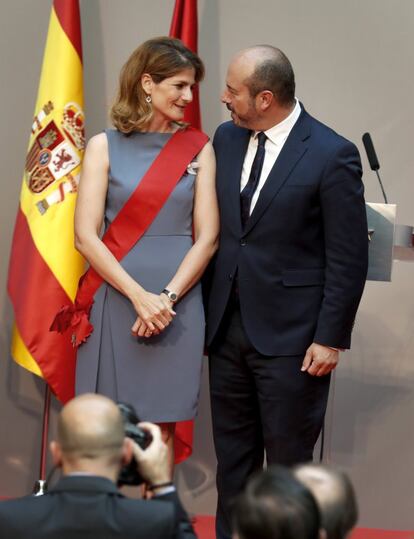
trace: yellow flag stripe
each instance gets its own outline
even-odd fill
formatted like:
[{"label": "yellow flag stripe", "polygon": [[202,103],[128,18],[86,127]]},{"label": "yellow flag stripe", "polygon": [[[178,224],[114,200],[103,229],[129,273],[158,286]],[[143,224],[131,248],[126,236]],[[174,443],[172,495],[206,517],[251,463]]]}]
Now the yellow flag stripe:
[{"label": "yellow flag stripe", "polygon": [[83,89],[82,64],[78,54],[60,24],[57,18],[54,10],[52,10],[43,62],[36,106],[37,111],[46,102],[53,97],[55,108],[61,108],[65,105],[67,101],[75,101],[83,108]]},{"label": "yellow flag stripe", "polygon": [[13,330],[12,336],[11,353],[13,358],[19,365],[35,374],[40,377],[43,377],[40,369],[38,365],[29,352],[24,343],[21,337],[16,325],[14,325]]}]

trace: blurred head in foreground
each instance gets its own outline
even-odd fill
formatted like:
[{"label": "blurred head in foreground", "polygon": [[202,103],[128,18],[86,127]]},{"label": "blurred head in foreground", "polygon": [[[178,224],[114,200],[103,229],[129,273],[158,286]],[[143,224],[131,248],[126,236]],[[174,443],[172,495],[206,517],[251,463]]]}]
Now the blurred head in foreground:
[{"label": "blurred head in foreground", "polygon": [[308,488],[295,478],[291,471],[285,468],[274,466],[253,476],[249,481],[244,491],[235,501],[233,513],[233,539],[319,539],[320,517],[317,505]]},{"label": "blurred head in foreground", "polygon": [[345,539],[354,527],[358,518],[358,511],[355,493],[352,485],[348,477],[342,472],[323,465],[310,463],[297,466],[294,471],[295,476],[305,485],[307,486],[314,496],[320,510],[323,530],[325,530],[327,539]]}]

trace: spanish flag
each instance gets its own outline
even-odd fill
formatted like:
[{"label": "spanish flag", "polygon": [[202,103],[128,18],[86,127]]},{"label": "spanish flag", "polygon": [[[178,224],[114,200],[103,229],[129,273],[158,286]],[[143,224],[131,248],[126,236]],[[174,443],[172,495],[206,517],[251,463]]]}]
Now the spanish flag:
[{"label": "spanish flag", "polygon": [[[170,36],[179,39],[191,50],[197,53],[198,28],[197,0],[176,0],[170,28]],[[177,423],[176,427],[175,444],[175,462],[178,463],[189,457],[192,453],[194,421],[190,420]],[[196,86],[193,91],[193,101],[186,107],[184,120],[197,129],[201,129],[201,119],[198,87]]]},{"label": "spanish flag", "polygon": [[81,34],[79,5],[78,0],[54,0],[52,7],[37,99],[33,119],[11,252],[9,269],[8,290],[14,309],[15,321],[12,340],[12,357],[23,367],[45,379],[56,396],[64,403],[71,398],[74,390],[75,352],[70,341],[70,335],[64,336],[48,330],[55,316],[62,305],[74,300],[79,279],[84,270],[84,261],[74,247],[74,211],[81,164],[85,144],[84,125]]}]

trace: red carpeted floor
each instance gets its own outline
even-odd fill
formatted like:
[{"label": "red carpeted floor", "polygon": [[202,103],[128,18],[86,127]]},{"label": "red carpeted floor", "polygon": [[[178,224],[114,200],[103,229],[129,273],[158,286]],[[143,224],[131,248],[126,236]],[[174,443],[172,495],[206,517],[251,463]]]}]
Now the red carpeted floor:
[{"label": "red carpeted floor", "polygon": [[376,529],[358,528],[352,533],[351,539],[414,539],[414,531],[404,531],[382,530]]},{"label": "red carpeted floor", "polygon": [[[414,531],[400,531],[386,530],[362,528],[358,528],[351,535],[350,539],[414,539]],[[192,520],[198,539],[215,539],[215,520],[214,516],[204,515],[200,515],[192,519]],[[6,497],[0,497],[0,500],[9,499]]]},{"label": "red carpeted floor", "polygon": [[[354,531],[350,539],[414,539],[414,531],[396,531],[373,529],[359,528]],[[214,526],[214,516],[197,516],[194,522],[194,526],[199,539],[215,539]]]}]

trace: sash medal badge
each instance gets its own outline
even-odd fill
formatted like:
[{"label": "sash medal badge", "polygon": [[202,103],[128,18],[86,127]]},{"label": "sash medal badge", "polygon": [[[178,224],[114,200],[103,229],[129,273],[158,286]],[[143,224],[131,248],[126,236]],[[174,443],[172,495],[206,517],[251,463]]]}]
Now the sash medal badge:
[{"label": "sash medal badge", "polygon": [[59,126],[52,117],[54,106],[50,100],[35,117],[32,126],[33,138],[26,158],[25,175],[26,182],[31,192],[36,195],[43,194],[42,198],[36,202],[36,206],[41,215],[44,215],[50,206],[63,202],[67,194],[76,193],[79,180],[79,173],[82,154],[85,146],[84,115],[80,106],[72,101],[64,106],[62,118]]}]

